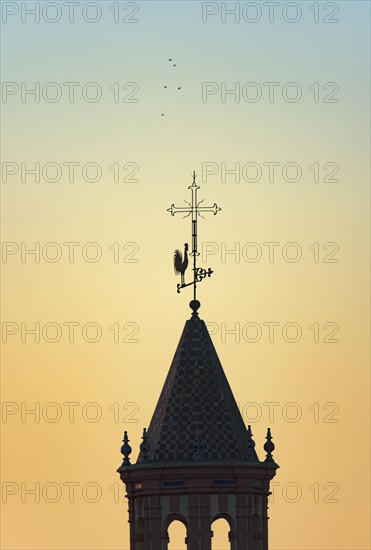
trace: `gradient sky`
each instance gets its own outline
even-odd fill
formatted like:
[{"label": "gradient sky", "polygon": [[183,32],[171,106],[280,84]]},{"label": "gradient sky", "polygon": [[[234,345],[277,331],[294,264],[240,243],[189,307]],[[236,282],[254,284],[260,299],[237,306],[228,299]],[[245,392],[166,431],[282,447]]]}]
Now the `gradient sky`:
[{"label": "gradient sky", "polygon": [[[294,16],[286,1],[279,3],[272,23],[265,5],[260,22],[252,23],[229,16],[223,23],[222,3],[208,3],[219,11],[202,22],[202,1],[96,2],[102,13],[100,21],[91,24],[81,17],[88,2],[78,2],[72,24],[64,4],[59,22],[35,21],[23,12],[35,2],[2,2],[2,83],[20,92],[2,97],[2,186],[3,294],[2,429],[3,547],[10,550],[112,550],[128,548],[127,507],[116,470],[122,461],[119,450],[124,429],[128,431],[136,455],[143,427],[148,425],[189,310],[190,291],[177,294],[171,254],[191,239],[190,221],[165,212],[171,204],[184,205],[189,198],[192,170],[196,170],[204,204],[217,203],[223,210],[199,223],[200,266],[213,268],[214,275],[199,285],[200,315],[206,322],[237,401],[247,423],[251,423],[260,459],[267,426],[271,426],[279,467],[270,509],[270,549],[275,550],[369,550],[369,186],[369,2],[297,2],[302,16],[295,24],[284,20]],[[222,89],[255,82],[263,92],[255,104],[228,94],[223,102]],[[56,103],[21,95],[23,89],[39,84],[46,95],[52,81],[63,91]],[[91,81],[102,91],[101,101],[86,102],[81,89]],[[102,173],[98,182],[86,181],[82,167],[89,163],[98,164]],[[282,90],[292,81],[303,95],[296,103],[284,100]],[[137,23],[114,23],[116,4],[122,19],[138,6]],[[284,168],[289,162],[300,166],[301,178],[293,183]],[[114,163],[120,165],[120,180],[129,177],[133,166],[139,169],[132,181],[114,182]],[[42,172],[49,162],[61,167],[61,180],[52,183],[53,171]],[[22,171],[40,162],[40,182]],[[40,343],[24,331],[40,322]],[[76,82],[76,98],[70,103],[65,82]],[[301,337],[296,343],[287,341],[294,338],[288,322],[300,327]],[[202,100],[203,86],[212,82],[216,93]],[[24,411],[36,405],[41,410],[39,422]],[[23,251],[40,245],[40,262]],[[66,163],[77,162],[74,181],[70,182]],[[276,82],[274,101],[269,101],[267,82]],[[135,104],[121,100],[138,86]],[[75,242],[75,260],[69,261],[67,242]],[[279,162],[272,182],[266,164]],[[71,343],[66,323],[78,323]],[[36,485],[41,502],[24,492]],[[239,163],[239,177],[222,173]],[[270,342],[267,323],[279,323]],[[65,403],[76,402],[71,422]],[[296,249],[302,256],[296,263],[287,260]],[[271,262],[267,243],[278,243]],[[254,166],[262,172],[259,181],[252,181]],[[254,247],[262,253],[260,260],[252,263]],[[120,87],[119,103],[114,101],[115,82]],[[336,87],[335,102],[323,102]],[[77,482],[72,503],[67,489]],[[99,341],[91,343],[95,330],[102,331]],[[254,330],[261,331],[261,339],[253,344]],[[55,251],[63,253],[57,262],[50,261]],[[101,490],[101,498],[94,504],[94,490]],[[102,255],[98,262],[90,261],[98,250]],[[235,3],[242,11],[248,2]],[[204,176],[213,166],[215,175]],[[54,17],[51,6],[45,17]]]}]

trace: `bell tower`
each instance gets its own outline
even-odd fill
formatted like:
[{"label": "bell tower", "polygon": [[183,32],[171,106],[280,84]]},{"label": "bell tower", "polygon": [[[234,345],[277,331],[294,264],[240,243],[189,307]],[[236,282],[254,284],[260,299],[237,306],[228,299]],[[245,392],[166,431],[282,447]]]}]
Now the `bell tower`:
[{"label": "bell tower", "polygon": [[[136,463],[131,463],[131,449],[126,431],[121,449],[124,459],[118,471],[127,491],[130,531],[130,550],[168,550],[168,526],[175,520],[181,520],[187,531],[186,543],[189,550],[212,550],[212,522],[223,517],[229,524],[230,550],[268,550],[268,507],[269,485],[278,467],[272,456],[274,446],[269,427],[266,434],[265,459],[260,461],[256,452],[251,427],[245,425],[204,321],[199,316],[200,303],[196,298],[196,285],[213,272],[197,268],[197,219],[200,209],[196,191],[192,190],[192,202],[189,206],[192,222],[193,281],[186,285],[178,257],[174,256],[175,270],[182,275],[182,283],[177,286],[178,291],[193,284],[194,295],[190,305],[192,312],[191,318],[187,320],[151,421],[148,430],[144,429]],[[211,208],[203,207],[205,211],[217,213],[219,209],[215,204]],[[173,204],[169,211],[174,215],[176,208]],[[196,187],[194,174],[191,189]],[[178,211],[187,211],[185,207]]]}]

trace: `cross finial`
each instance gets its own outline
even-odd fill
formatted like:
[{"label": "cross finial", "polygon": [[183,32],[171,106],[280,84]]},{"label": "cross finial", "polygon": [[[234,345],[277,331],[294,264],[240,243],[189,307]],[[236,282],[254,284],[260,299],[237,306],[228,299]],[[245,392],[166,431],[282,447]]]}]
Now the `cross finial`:
[{"label": "cross finial", "polygon": [[[197,228],[198,217],[205,213],[211,212],[215,215],[222,209],[215,203],[211,206],[200,206],[204,200],[198,201],[197,193],[200,188],[196,182],[196,173],[194,170],[192,175],[193,179],[192,184],[188,187],[191,191],[191,202],[185,201],[189,206],[183,207],[176,207],[173,203],[167,211],[173,216],[178,213],[183,213],[185,217],[192,216],[191,220],[192,224],[192,251],[190,255],[193,256],[193,281],[187,284],[184,282],[184,274],[188,264],[188,244],[186,243],[184,251],[184,258],[180,251],[176,250],[174,256],[174,266],[176,274],[181,274],[181,283],[176,286],[178,294],[182,288],[193,285],[194,290],[192,304],[198,303],[196,295],[197,283],[202,281],[206,276],[210,277],[213,272],[209,267],[208,270],[197,267],[197,256],[199,256],[197,245],[197,239],[198,235]],[[191,306],[195,314],[193,306]]]}]

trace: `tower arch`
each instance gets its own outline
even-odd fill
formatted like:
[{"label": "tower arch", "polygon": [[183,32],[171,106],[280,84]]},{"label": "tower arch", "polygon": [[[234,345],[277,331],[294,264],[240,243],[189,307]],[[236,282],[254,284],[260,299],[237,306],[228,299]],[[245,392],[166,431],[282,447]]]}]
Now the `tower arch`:
[{"label": "tower arch", "polygon": [[[223,550],[237,550],[235,544],[235,522],[234,518],[230,515],[226,513],[218,513],[213,517],[211,521],[212,539],[212,549]],[[216,522],[219,526],[223,525],[222,534],[222,539],[220,542],[220,530],[216,531]]]},{"label": "tower arch", "polygon": [[[163,527],[166,534],[166,538],[168,546],[166,550],[171,550],[171,547],[177,550],[188,549],[188,523],[185,517],[178,513],[170,513],[164,520]],[[183,525],[184,529],[181,536],[178,531],[176,542],[176,547],[172,542],[172,538],[170,535],[169,530],[173,527],[178,527],[178,525]]]}]

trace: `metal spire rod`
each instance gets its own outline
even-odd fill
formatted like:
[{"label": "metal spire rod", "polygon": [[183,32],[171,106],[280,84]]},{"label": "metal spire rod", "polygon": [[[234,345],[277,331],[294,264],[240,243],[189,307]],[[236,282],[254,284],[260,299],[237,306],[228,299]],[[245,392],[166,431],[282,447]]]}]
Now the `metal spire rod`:
[{"label": "metal spire rod", "polygon": [[185,255],[184,262],[180,251],[175,251],[174,262],[175,272],[182,274],[182,283],[177,285],[177,291],[180,292],[180,289],[188,286],[193,285],[193,298],[196,302],[197,287],[197,283],[203,280],[206,276],[210,276],[212,272],[210,268],[206,271],[205,269],[197,267],[197,256],[199,256],[197,240],[198,233],[197,226],[198,216],[202,216],[203,213],[211,212],[215,215],[222,209],[215,204],[212,206],[200,206],[204,200],[198,201],[197,193],[200,188],[196,183],[196,174],[194,170],[192,184],[188,187],[191,191],[191,202],[185,201],[189,206],[183,207],[176,207],[173,203],[167,211],[173,216],[178,213],[182,213],[185,214],[184,218],[192,216],[192,249],[191,256],[193,256],[193,266],[194,278],[191,283],[185,284],[184,279],[184,273],[188,264],[186,256],[186,247],[184,255]]}]

